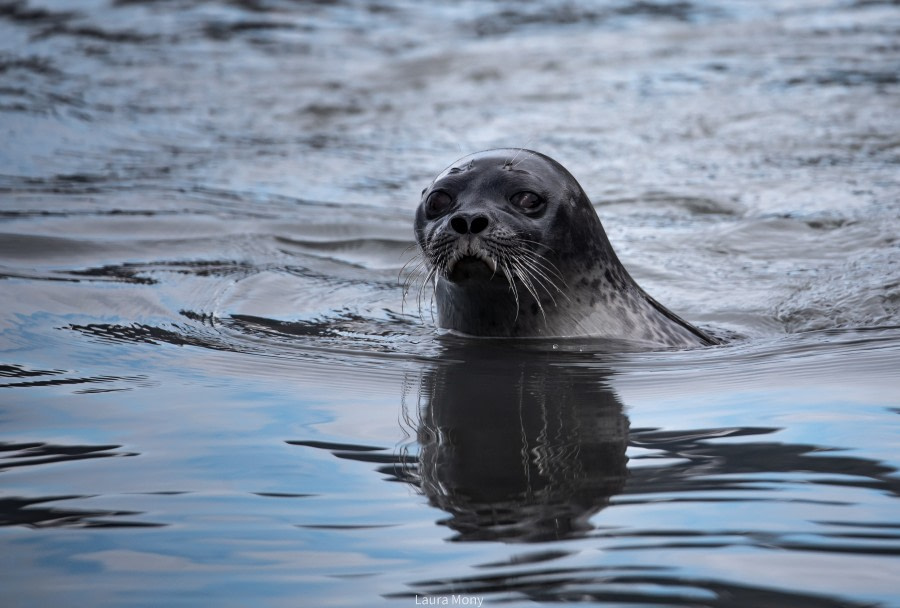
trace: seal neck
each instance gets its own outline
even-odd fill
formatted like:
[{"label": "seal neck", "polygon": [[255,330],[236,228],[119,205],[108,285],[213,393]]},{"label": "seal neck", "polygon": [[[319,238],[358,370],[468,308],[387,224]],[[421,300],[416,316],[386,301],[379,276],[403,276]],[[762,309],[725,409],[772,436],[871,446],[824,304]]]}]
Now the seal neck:
[{"label": "seal neck", "polygon": [[555,312],[555,305],[549,296],[539,304],[523,285],[517,285],[515,294],[504,277],[496,276],[491,281],[460,285],[439,277],[435,289],[439,327],[471,335],[501,337],[548,335],[547,321]]}]

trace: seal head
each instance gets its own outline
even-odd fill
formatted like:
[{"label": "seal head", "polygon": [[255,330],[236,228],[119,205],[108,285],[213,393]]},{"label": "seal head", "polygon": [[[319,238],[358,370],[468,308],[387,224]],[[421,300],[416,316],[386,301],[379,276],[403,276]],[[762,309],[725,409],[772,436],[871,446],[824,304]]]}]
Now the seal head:
[{"label": "seal head", "polygon": [[584,190],[563,166],[541,153],[520,149],[497,149],[465,156],[442,172],[423,193],[415,218],[415,235],[423,263],[424,283],[433,282],[439,326],[473,336],[548,337],[594,336],[644,342],[658,346],[689,347],[716,342],[660,305],[638,286],[615,255],[599,219]]}]

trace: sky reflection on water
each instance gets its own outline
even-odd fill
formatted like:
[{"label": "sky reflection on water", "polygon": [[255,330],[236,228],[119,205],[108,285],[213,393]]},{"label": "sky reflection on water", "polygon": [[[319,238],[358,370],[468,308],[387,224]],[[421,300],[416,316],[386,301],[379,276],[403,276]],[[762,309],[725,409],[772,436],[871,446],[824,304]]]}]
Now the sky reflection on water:
[{"label": "sky reflection on water", "polygon": [[[609,605],[772,606],[891,606],[900,602],[897,448],[900,345],[898,59],[899,9],[892,2],[605,2],[577,4],[466,1],[437,8],[414,2],[128,2],[24,0],[0,3],[0,257],[0,602],[3,606],[312,605],[414,605],[415,597],[460,594],[513,605],[567,601]],[[402,268],[412,257],[412,215],[422,187],[457,157],[486,147],[531,146],[558,159],[585,185],[625,266],[652,295],[691,321],[735,337],[726,346],[685,352],[648,352],[595,340],[503,342],[466,339],[434,331],[428,295],[403,298]]]}]

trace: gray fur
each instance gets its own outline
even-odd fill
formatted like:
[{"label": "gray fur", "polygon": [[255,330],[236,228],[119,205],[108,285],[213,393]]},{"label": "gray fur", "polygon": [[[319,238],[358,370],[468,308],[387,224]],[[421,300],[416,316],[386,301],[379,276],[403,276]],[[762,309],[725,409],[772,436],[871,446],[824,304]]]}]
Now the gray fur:
[{"label": "gray fur", "polygon": [[[689,347],[717,342],[663,307],[641,289],[618,260],[595,211],[580,185],[562,165],[540,153],[517,149],[501,149],[476,153],[460,160],[440,174],[423,192],[415,223],[416,237],[422,259],[412,274],[433,285],[439,326],[475,336],[535,337],[591,336],[638,341],[656,346]],[[516,193],[531,192],[538,197],[525,197],[525,201],[541,200],[539,206],[528,209],[515,205]]]}]

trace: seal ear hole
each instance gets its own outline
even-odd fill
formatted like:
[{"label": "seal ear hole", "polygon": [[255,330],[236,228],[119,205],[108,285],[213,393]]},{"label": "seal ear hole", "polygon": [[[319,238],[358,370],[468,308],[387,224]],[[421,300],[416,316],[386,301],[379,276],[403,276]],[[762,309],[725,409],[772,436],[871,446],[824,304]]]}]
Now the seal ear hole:
[{"label": "seal ear hole", "polygon": [[541,207],[544,204],[544,200],[538,195],[530,191],[521,191],[511,196],[509,200],[514,206],[527,212],[534,211]]},{"label": "seal ear hole", "polygon": [[449,209],[452,204],[452,199],[446,192],[440,191],[434,191],[426,198],[426,211],[428,216],[435,217],[444,213]]}]

